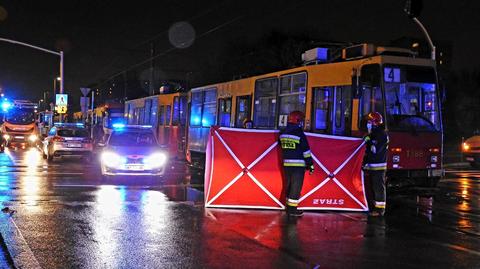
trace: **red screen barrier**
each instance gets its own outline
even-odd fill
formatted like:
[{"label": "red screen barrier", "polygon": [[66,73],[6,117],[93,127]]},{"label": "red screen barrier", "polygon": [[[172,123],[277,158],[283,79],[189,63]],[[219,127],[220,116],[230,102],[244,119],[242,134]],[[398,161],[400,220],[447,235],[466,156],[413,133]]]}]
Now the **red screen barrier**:
[{"label": "red screen barrier", "polygon": [[[259,130],[212,127],[207,145],[205,183],[205,207],[240,208],[283,209],[285,200],[281,161],[281,150],[278,143],[279,131],[269,130]],[[363,139],[355,138],[323,135],[306,133],[310,145],[315,167],[315,171],[312,175],[306,174],[301,194],[299,208],[309,210],[333,210],[368,211],[363,181],[363,174],[361,167],[364,152]]]}]

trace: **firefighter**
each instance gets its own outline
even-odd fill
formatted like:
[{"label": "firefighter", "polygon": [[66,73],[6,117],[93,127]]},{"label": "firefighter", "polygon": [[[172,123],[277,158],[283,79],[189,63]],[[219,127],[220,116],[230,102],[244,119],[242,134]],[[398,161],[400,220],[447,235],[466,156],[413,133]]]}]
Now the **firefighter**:
[{"label": "firefighter", "polygon": [[389,138],[384,128],[382,115],[377,112],[370,112],[366,118],[366,122],[368,133],[364,138],[366,145],[366,151],[363,166],[371,191],[370,193],[373,193],[373,197],[369,197],[369,204],[373,207],[368,215],[375,216],[382,216],[385,214],[386,202],[386,180],[387,158]]},{"label": "firefighter", "polygon": [[311,154],[308,142],[302,128],[303,128],[304,114],[299,111],[293,111],[288,116],[287,127],[280,133],[280,142],[282,150],[283,164],[284,174],[286,186],[286,212],[289,217],[301,217],[304,213],[297,208],[304,179],[304,175],[306,168],[312,174],[314,170]]}]

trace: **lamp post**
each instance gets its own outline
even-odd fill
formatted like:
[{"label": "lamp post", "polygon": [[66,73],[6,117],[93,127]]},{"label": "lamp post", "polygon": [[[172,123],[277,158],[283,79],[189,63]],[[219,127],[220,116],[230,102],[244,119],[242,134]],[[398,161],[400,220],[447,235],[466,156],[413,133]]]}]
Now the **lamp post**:
[{"label": "lamp post", "polygon": [[9,43],[16,44],[28,47],[42,51],[59,56],[60,58],[60,93],[63,94],[64,90],[64,55],[63,51],[58,52],[50,50],[36,46],[26,43],[13,40],[4,38],[0,38],[0,41],[8,42]]},{"label": "lamp post", "polygon": [[[54,84],[53,91],[53,102],[55,102],[56,88],[56,82],[59,81],[61,82],[62,81],[61,77],[56,77],[58,78],[53,79],[53,86]],[[62,93],[61,91],[60,93]]]}]

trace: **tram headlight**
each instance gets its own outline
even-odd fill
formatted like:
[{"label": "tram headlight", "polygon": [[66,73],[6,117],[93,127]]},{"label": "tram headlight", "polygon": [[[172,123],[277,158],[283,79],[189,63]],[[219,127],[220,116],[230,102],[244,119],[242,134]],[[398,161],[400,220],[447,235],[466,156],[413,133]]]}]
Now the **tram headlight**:
[{"label": "tram headlight", "polygon": [[393,163],[399,163],[400,161],[400,156],[398,155],[394,155],[392,158]]},{"label": "tram headlight", "polygon": [[4,134],[3,137],[5,140],[10,140],[10,135],[6,134]]},{"label": "tram headlight", "polygon": [[468,151],[470,149],[470,145],[468,143],[464,142],[462,147],[463,149],[463,151]]},{"label": "tram headlight", "polygon": [[433,163],[437,163],[438,161],[438,156],[434,155],[435,156],[431,156],[431,162]]}]

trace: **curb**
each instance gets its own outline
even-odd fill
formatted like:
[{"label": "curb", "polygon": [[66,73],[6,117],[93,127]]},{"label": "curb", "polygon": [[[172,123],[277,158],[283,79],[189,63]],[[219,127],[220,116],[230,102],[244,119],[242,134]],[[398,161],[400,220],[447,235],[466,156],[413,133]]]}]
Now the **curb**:
[{"label": "curb", "polygon": [[0,213],[0,235],[2,243],[5,247],[8,256],[13,265],[14,268],[23,269],[40,269],[41,267],[17,226],[14,221],[12,217],[9,216],[9,214]]}]

